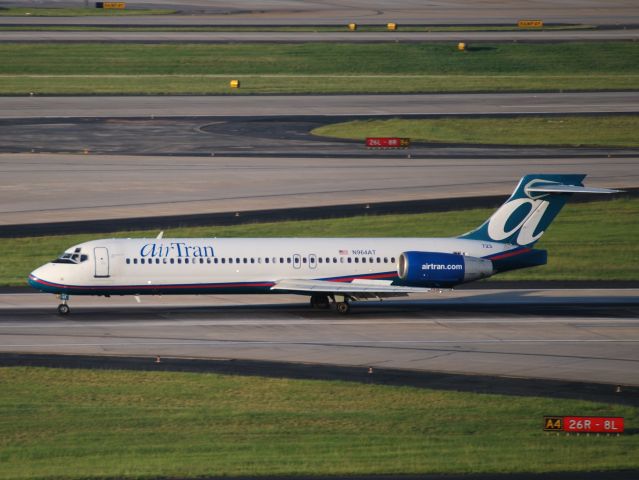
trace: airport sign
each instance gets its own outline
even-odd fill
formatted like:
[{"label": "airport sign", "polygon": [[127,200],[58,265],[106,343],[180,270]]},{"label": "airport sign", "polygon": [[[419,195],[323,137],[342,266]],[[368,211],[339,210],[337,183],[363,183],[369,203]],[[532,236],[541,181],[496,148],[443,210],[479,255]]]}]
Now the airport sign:
[{"label": "airport sign", "polygon": [[604,417],[582,416],[544,416],[544,431],[562,431],[568,433],[595,433],[618,434],[624,432],[624,417]]},{"label": "airport sign", "polygon": [[367,137],[366,140],[366,147],[371,148],[407,148],[410,144],[410,138],[386,137]]},{"label": "airport sign", "polygon": [[544,26],[542,20],[519,20],[517,24],[519,28],[541,28]]}]

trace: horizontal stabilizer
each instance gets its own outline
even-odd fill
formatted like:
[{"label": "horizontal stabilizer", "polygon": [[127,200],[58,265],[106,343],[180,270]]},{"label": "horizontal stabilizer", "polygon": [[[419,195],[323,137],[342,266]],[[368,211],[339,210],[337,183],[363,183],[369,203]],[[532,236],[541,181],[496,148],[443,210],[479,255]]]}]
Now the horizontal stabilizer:
[{"label": "horizontal stabilizer", "polygon": [[528,192],[562,193],[581,193],[604,194],[620,193],[624,190],[618,190],[605,188],[589,187],[573,185],[553,184],[542,184],[538,185],[534,185],[526,188],[525,191]]}]

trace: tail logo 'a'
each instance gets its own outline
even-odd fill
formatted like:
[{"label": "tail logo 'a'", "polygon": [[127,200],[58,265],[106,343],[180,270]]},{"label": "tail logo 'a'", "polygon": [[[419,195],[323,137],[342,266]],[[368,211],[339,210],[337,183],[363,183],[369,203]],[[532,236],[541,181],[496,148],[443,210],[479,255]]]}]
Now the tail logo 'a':
[{"label": "tail logo 'a'", "polygon": [[550,203],[541,198],[548,196],[547,192],[534,195],[529,191],[533,185],[546,184],[557,184],[557,182],[535,179],[525,184],[523,191],[526,197],[512,199],[501,206],[488,221],[487,232],[492,241],[503,241],[519,231],[515,242],[520,245],[526,245],[536,242],[543,234],[545,230],[535,232]]},{"label": "tail logo 'a'", "polygon": [[529,174],[522,177],[510,198],[494,212],[492,216],[479,227],[459,237],[468,239],[498,242],[530,247],[539,240],[572,193],[582,192],[591,193],[611,193],[612,190],[583,187],[582,181],[585,175],[579,174]]}]

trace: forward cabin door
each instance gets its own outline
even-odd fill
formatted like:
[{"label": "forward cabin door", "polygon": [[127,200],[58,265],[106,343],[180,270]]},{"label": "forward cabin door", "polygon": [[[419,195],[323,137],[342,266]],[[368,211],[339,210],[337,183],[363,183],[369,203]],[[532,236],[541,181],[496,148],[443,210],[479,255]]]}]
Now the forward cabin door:
[{"label": "forward cabin door", "polygon": [[95,271],[94,278],[106,278],[110,276],[109,269],[109,258],[108,249],[105,247],[95,247],[94,250],[95,267]]}]

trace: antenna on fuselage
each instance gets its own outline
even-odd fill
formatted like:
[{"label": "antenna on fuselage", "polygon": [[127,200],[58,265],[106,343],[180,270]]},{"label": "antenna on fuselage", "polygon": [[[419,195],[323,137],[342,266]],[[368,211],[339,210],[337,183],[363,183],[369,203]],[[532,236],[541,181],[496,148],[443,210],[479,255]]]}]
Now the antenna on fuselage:
[{"label": "antenna on fuselage", "polygon": [[164,231],[159,231],[161,232],[157,235],[156,239],[162,239],[163,237]]}]

